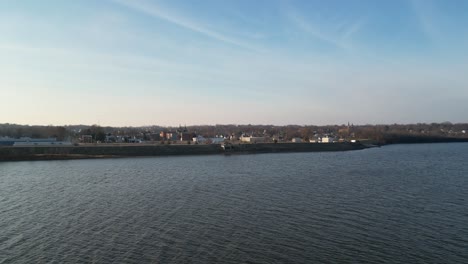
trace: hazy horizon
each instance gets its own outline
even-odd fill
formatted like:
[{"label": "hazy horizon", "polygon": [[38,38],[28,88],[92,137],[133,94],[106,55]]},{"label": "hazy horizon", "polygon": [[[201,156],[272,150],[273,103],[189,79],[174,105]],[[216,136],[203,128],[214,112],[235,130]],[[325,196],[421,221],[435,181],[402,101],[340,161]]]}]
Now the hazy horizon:
[{"label": "hazy horizon", "polygon": [[140,1],[127,0],[83,1],[27,1],[0,1],[0,93],[3,99],[0,105],[0,123],[40,125],[99,124],[103,126],[169,126],[207,124],[251,124],[296,125],[359,124],[400,124],[444,122],[467,123],[468,103],[468,30],[468,1],[404,0],[386,2],[366,1]]},{"label": "hazy horizon", "polygon": [[[320,127],[333,126],[347,126],[348,123],[322,124],[278,124],[256,123],[229,123],[207,124],[182,124],[172,125],[154,124],[138,125],[134,126],[130,125],[118,125],[92,124],[64,124],[60,125],[52,124],[31,124],[9,123],[0,123],[0,125],[4,125],[9,124],[9,125],[28,126],[67,126],[89,126],[112,127],[132,127],[136,128],[143,127],[179,127],[218,126],[275,126],[279,127],[284,126],[316,126]],[[424,123],[425,122],[408,123],[349,123],[350,126],[386,126],[399,125],[403,126],[425,124],[444,124],[449,123],[455,125],[468,124],[468,122],[455,122],[445,121],[443,122],[434,122]]]}]

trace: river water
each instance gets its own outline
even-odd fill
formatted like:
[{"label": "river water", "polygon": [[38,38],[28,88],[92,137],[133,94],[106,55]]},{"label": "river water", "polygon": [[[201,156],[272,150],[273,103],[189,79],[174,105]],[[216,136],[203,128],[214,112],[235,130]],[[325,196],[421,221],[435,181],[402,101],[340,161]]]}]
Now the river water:
[{"label": "river water", "polygon": [[468,143],[452,143],[448,144],[397,145],[347,152],[196,156],[60,161],[8,162],[0,163],[0,263],[254,263],[468,263]]}]

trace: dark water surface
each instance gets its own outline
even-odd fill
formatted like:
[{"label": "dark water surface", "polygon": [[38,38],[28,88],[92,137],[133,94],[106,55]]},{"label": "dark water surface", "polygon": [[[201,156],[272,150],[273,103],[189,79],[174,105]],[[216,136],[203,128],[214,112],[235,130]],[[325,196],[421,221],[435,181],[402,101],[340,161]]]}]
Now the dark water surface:
[{"label": "dark water surface", "polygon": [[112,262],[123,263],[468,263],[468,144],[463,143],[447,144],[397,145],[351,152],[169,157],[35,162],[0,162],[0,263],[108,263]]}]

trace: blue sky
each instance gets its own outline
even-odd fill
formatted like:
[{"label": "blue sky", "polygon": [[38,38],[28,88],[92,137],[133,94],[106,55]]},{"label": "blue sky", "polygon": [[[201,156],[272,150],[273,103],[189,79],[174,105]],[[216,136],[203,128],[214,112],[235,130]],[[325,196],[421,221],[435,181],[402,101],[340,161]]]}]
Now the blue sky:
[{"label": "blue sky", "polygon": [[196,1],[88,0],[22,1],[0,0],[0,92],[2,99],[0,106],[0,123],[45,124],[63,125],[67,124],[136,125],[221,124],[340,124],[350,122],[358,124],[372,123],[455,122],[468,122],[468,0],[364,1],[302,1],[248,0],[224,1],[210,0]]}]

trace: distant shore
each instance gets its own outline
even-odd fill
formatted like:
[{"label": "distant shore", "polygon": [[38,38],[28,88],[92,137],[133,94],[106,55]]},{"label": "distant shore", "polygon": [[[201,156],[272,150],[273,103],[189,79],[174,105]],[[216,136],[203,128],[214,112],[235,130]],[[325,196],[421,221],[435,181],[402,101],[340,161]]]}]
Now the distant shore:
[{"label": "distant shore", "polygon": [[148,156],[170,156],[193,155],[235,154],[277,153],[288,152],[314,152],[337,151],[347,151],[364,149],[369,147],[359,143],[289,143],[263,143],[259,144],[241,144],[227,145],[225,149],[220,144],[192,145],[152,145],[146,144],[138,145],[134,144],[130,145],[95,145],[61,146],[9,147],[0,147],[0,161],[21,161],[44,160],[94,159],[103,158],[137,157]]},{"label": "distant shore", "polygon": [[341,143],[269,143],[247,144],[228,144],[225,149],[219,144],[168,144],[164,145],[158,144],[85,144],[74,146],[14,146],[0,146],[0,161],[21,161],[54,160],[91,159],[114,158],[156,156],[172,156],[195,155],[250,154],[270,153],[315,152],[350,151],[396,144],[442,143],[455,143],[468,142],[468,139],[452,138],[423,138],[423,139],[414,137],[391,141],[385,144],[380,144],[374,141],[365,141],[354,143],[345,142]]}]

